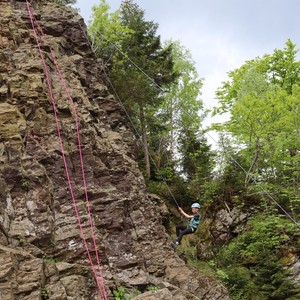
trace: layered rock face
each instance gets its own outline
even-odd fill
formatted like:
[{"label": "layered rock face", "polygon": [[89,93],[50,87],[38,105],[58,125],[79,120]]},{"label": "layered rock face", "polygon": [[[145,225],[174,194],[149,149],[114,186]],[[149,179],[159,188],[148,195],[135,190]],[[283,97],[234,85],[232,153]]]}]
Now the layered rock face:
[{"label": "layered rock face", "polygon": [[101,299],[82,239],[70,191],[71,185],[92,260],[96,263],[79,153],[74,108],[57,73],[50,51],[50,47],[54,50],[56,59],[76,106],[90,210],[107,294],[113,300],[112,290],[122,286],[144,290],[150,284],[159,287],[159,291],[146,293],[141,299],[228,299],[226,289],[216,281],[187,268],[183,262],[170,247],[170,240],[162,221],[168,217],[168,212],[163,202],[157,197],[147,194],[144,180],[135,160],[135,140],[120,106],[104,84],[101,62],[96,59],[85,37],[83,20],[73,10],[45,1],[31,1],[34,13],[47,39],[41,46],[50,76],[64,151],[70,179],[68,183],[46,78],[27,10],[26,1],[0,0],[0,300],[65,299]]}]

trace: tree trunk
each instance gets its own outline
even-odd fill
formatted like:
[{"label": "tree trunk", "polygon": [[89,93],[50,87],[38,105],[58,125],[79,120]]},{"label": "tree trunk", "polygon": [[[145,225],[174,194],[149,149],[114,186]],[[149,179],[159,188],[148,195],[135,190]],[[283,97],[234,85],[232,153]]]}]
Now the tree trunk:
[{"label": "tree trunk", "polygon": [[145,170],[146,174],[147,177],[150,178],[150,167],[149,152],[148,145],[146,128],[145,113],[142,104],[140,104],[140,118],[142,134],[143,147],[144,151]]},{"label": "tree trunk", "polygon": [[256,147],[255,156],[251,165],[246,175],[245,180],[245,185],[246,187],[253,178],[253,176],[254,175],[250,174],[255,172],[255,168],[258,168],[257,165],[258,160],[260,152],[259,139],[257,139],[256,143]]}]

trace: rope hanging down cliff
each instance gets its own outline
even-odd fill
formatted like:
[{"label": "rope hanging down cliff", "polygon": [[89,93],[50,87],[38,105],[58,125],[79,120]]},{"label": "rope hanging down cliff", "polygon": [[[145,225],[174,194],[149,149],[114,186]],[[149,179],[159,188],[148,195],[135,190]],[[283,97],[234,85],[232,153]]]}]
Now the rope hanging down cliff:
[{"label": "rope hanging down cliff", "polygon": [[52,48],[50,46],[50,52],[61,82],[68,96],[73,108],[74,116],[75,120],[79,154],[84,188],[91,230],[94,247],[96,255],[98,269],[100,280],[97,275],[91,256],[84,232],[75,197],[68,168],[59,122],[55,100],[51,84],[50,76],[37,33],[35,24],[36,24],[41,34],[44,41],[46,41],[46,38],[38,22],[35,17],[32,9],[28,1],[26,0],[28,14],[30,18],[34,36],[37,44],[38,49],[42,62],[50,97],[52,103],[56,127],[63,160],[64,166],[69,188],[73,203],[73,206],[75,211],[83,242],[93,273],[95,279],[102,299],[107,300],[108,298],[106,293],[105,286],[100,263],[96,242],[93,222],[88,197],[86,179],[84,169],[84,165],[81,147],[81,143],[79,129],[78,117],[75,105],[69,90],[64,79],[63,78],[59,67]]}]

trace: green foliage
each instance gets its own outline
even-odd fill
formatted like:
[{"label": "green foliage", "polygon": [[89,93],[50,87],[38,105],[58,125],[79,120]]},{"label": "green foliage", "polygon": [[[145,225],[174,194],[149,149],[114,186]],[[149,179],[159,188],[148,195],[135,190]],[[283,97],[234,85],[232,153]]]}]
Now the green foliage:
[{"label": "green foliage", "polygon": [[[130,292],[130,294],[126,292],[126,291],[125,287],[121,286],[116,290],[113,290],[114,299],[117,300],[129,300],[141,294],[141,293],[142,292],[137,289],[132,289]],[[150,286],[153,288],[153,291],[155,287]],[[150,287],[149,285],[148,287]]]},{"label": "green foliage", "polygon": [[54,264],[58,263],[58,260],[57,259],[50,256],[43,256],[43,260],[47,263],[50,264]]},{"label": "green foliage", "polygon": [[124,287],[120,286],[122,287],[120,287],[116,290],[113,290],[114,299],[117,300],[130,300],[130,297],[125,294],[126,291]]},{"label": "green foliage", "polygon": [[148,285],[146,288],[147,291],[155,291],[159,290],[159,287],[152,285]]},{"label": "green foliage", "polygon": [[218,278],[224,282],[228,280],[229,278],[228,274],[223,270],[222,269],[217,269],[216,272],[217,279]]},{"label": "green foliage", "polygon": [[[131,292],[126,291],[125,287],[121,286],[118,289],[114,290],[113,291],[114,299],[117,300],[129,300],[133,298],[142,294],[142,292],[137,289],[133,289],[129,291]],[[147,285],[144,290],[145,291],[156,291],[160,288],[153,285]]]},{"label": "green foliage", "polygon": [[27,180],[23,179],[22,182],[22,187],[26,190],[30,189],[29,188],[29,182]]},{"label": "green foliage", "polygon": [[206,178],[210,178],[211,172],[213,166],[212,157],[212,152],[210,151],[210,147],[207,143],[206,138],[203,136],[196,135],[196,132],[188,130],[180,135],[179,140],[180,145],[179,149],[182,154],[182,160],[181,164],[183,173],[187,178],[189,180],[195,179],[198,175],[202,180]]},{"label": "green foliage", "polygon": [[41,300],[45,300],[49,299],[48,293],[46,289],[47,288],[42,288],[41,291]]},{"label": "green foliage", "polygon": [[[200,110],[203,109],[203,104],[199,97],[203,79],[199,79],[194,62],[189,51],[178,42],[169,41],[162,46],[160,38],[157,34],[158,24],[145,20],[145,13],[134,1],[124,1],[119,10],[113,13],[109,13],[109,6],[106,1],[102,0],[100,4],[93,8],[93,18],[89,28],[89,34],[93,40],[94,48],[107,65],[111,80],[122,99],[125,107],[131,118],[142,140],[142,146],[143,154],[140,158],[140,164],[145,170],[146,177],[155,180],[161,180],[155,169],[159,169],[159,173],[164,173],[169,178],[175,176],[176,165],[175,156],[178,150],[185,160],[182,166],[190,173],[202,167],[201,171],[210,169],[202,164],[201,159],[205,158],[204,149],[206,141],[198,135],[201,122]],[[187,149],[189,142],[195,141],[196,149]],[[187,134],[191,140],[184,140]],[[149,155],[153,158],[153,162],[149,160]]]},{"label": "green foliage", "polygon": [[289,279],[289,272],[281,262],[281,256],[282,250],[287,248],[292,241],[297,239],[299,235],[296,230],[295,226],[285,219],[276,215],[261,215],[250,221],[248,230],[244,232],[237,238],[231,241],[231,243],[220,251],[217,257],[218,264],[227,275],[224,281],[228,287],[234,299],[239,295],[244,299],[259,299],[252,296],[259,295],[260,299],[289,299],[289,297],[295,297],[300,295],[300,289],[295,286]]},{"label": "green foliage", "polygon": [[[90,22],[89,20],[89,25],[88,32],[93,44],[93,47],[96,52],[103,60],[105,64],[110,65],[113,63],[123,63],[123,59],[116,55],[118,53],[117,49],[122,47],[122,45],[130,36],[134,32],[126,26],[121,23],[120,16],[120,12],[118,9],[116,12],[110,13],[109,10],[110,8],[106,0],[101,0],[99,6],[92,6],[92,17]],[[122,61],[117,62],[115,56]]]},{"label": "green foliage", "polygon": [[[238,190],[253,189],[253,183],[258,182],[273,192],[278,202],[296,217],[300,213],[299,204],[299,196],[300,172],[298,166],[300,155],[300,143],[299,134],[300,116],[299,112],[300,102],[300,79],[299,74],[300,62],[295,59],[298,51],[292,42],[288,40],[283,50],[275,50],[273,54],[259,57],[247,62],[239,68],[229,73],[230,80],[224,83],[222,87],[216,92],[221,105],[215,109],[215,114],[230,113],[230,120],[223,125],[214,126],[217,130],[224,132],[224,146],[244,169],[234,167],[234,163],[228,159],[225,167],[226,191],[232,189],[227,183],[232,182],[232,186],[238,186]],[[233,152],[230,148],[234,148]]]},{"label": "green foliage", "polygon": [[286,42],[286,46],[283,50],[275,49],[274,54],[270,58],[270,75],[272,83],[278,85],[284,89],[289,94],[291,95],[294,84],[299,84],[300,78],[300,61],[296,62],[296,57],[298,50],[295,49],[296,45],[292,43],[290,39]]},{"label": "green foliage", "polygon": [[[168,126],[169,131],[167,132],[171,153],[177,152],[181,157],[180,162],[178,167],[189,180],[195,177],[197,172],[202,173],[200,177],[205,178],[211,169],[211,165],[208,167],[209,153],[210,150],[204,137],[200,132],[202,119],[201,112],[203,108],[203,104],[200,98],[202,84],[202,79],[199,78],[194,62],[189,51],[178,41],[167,41],[166,46],[172,46],[172,55],[174,63],[174,70],[179,75],[177,80],[171,83],[160,108],[163,115],[170,116],[165,121]],[[208,171],[204,174],[203,170]]]},{"label": "green foliage", "polygon": [[173,69],[178,74],[178,78],[169,87],[168,93],[165,95],[165,99],[163,103],[162,110],[169,114],[171,118],[169,121],[174,138],[178,136],[182,130],[196,132],[198,131],[201,123],[201,111],[203,108],[203,103],[200,98],[201,90],[203,83],[203,79],[200,79],[195,67],[195,63],[189,51],[178,41],[170,41],[165,42],[165,47],[172,47],[172,55],[174,63]]},{"label": "green foliage", "polygon": [[[159,112],[159,106],[163,99],[163,89],[176,79],[177,75],[173,68],[172,50],[172,46],[163,47],[157,32],[158,25],[152,21],[145,20],[144,11],[136,4],[132,1],[124,1],[121,5],[120,10],[113,13],[108,12],[109,8],[108,4],[103,0],[98,7],[94,7],[93,21],[92,21],[89,29],[89,33],[92,38],[94,47],[107,64],[108,71],[110,75],[110,79],[122,100],[124,107],[132,120],[135,130],[142,139],[143,159],[143,164],[145,168],[145,175],[149,178],[151,174],[150,162],[149,155],[157,152],[156,149],[167,149],[168,145],[161,137],[165,128],[158,118]],[[158,162],[163,161],[159,153]]]},{"label": "green foliage", "polygon": [[19,245],[19,246],[23,247],[24,245],[25,247],[26,241],[25,237],[19,236],[17,238]]},{"label": "green foliage", "polygon": [[212,180],[204,183],[202,186],[203,191],[201,195],[201,203],[202,207],[207,208],[208,208],[214,203],[219,202],[220,198],[220,197],[222,194],[222,186],[220,182],[216,180]]}]

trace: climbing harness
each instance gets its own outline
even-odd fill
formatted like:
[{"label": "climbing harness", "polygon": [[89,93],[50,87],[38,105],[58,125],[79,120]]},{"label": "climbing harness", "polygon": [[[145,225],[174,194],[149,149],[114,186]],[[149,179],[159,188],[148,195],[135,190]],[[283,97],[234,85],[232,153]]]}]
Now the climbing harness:
[{"label": "climbing harness", "polygon": [[38,49],[42,62],[50,97],[52,103],[56,127],[63,160],[65,171],[74,208],[82,239],[93,273],[95,279],[102,299],[107,300],[108,298],[106,293],[105,286],[96,243],[95,234],[92,216],[90,209],[90,204],[89,204],[87,188],[81,144],[77,111],[70,92],[64,79],[63,78],[52,48],[50,46],[50,52],[61,82],[68,96],[73,108],[76,127],[77,138],[83,183],[91,230],[91,234],[96,255],[98,269],[99,275],[101,282],[100,282],[95,269],[86,239],[78,209],[72,185],[67,163],[61,132],[54,95],[52,90],[50,77],[45,58],[42,51],[37,32],[36,27],[37,26],[41,34],[44,41],[46,41],[46,37],[34,15],[33,10],[30,6],[29,2],[26,0],[28,14],[30,18],[34,36],[37,44]]}]

